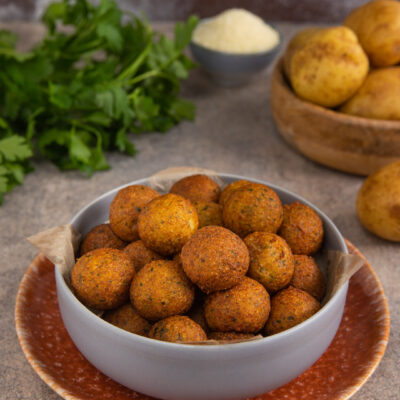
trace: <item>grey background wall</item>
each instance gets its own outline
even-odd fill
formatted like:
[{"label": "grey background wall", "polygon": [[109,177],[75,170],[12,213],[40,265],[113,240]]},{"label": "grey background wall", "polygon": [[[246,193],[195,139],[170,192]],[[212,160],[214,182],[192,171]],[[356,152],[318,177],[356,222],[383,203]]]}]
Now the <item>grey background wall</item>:
[{"label": "grey background wall", "polygon": [[[134,12],[143,12],[152,20],[170,20],[181,19],[193,13],[203,17],[214,15],[227,8],[236,7],[242,7],[254,12],[269,20],[278,21],[294,21],[311,22],[315,21],[326,22],[341,22],[350,10],[366,2],[366,0],[118,0],[122,7]],[[4,21],[23,20],[35,20],[39,19],[44,8],[52,0],[0,0],[0,20]]]}]

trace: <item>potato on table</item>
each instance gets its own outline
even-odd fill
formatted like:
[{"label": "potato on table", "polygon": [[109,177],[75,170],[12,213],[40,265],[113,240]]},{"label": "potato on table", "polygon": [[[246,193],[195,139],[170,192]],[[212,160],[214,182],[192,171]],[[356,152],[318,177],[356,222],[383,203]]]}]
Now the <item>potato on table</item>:
[{"label": "potato on table", "polygon": [[144,266],[150,262],[155,260],[159,260],[163,259],[163,257],[151,250],[145,247],[145,246],[141,240],[138,240],[127,245],[123,250],[130,258],[132,262],[135,267],[136,273]]},{"label": "potato on table", "polygon": [[263,285],[270,294],[274,293],[288,285],[293,276],[294,266],[294,262],[293,255],[290,248],[284,239],[275,234],[264,232],[255,232],[245,237],[244,241],[249,249],[250,259],[250,265],[248,275]]},{"label": "potato on table", "polygon": [[313,257],[308,256],[304,255],[294,255],[294,272],[291,280],[290,285],[302,290],[310,294],[319,301],[321,301],[325,295],[326,289],[325,277]]},{"label": "potato on table", "polygon": [[196,231],[198,228],[198,216],[196,210],[191,202],[181,196],[171,193],[159,197],[150,202],[139,215],[138,224],[140,238],[146,247],[151,249],[157,253],[166,256],[173,255],[179,252],[183,246]]},{"label": "potato on table", "polygon": [[270,310],[270,301],[269,294],[261,284],[250,278],[244,277],[240,283],[230,289],[225,290],[212,293],[206,299],[204,309],[207,324],[212,331],[227,332],[233,331],[237,332],[252,333],[260,331],[267,321]]},{"label": "potato on table", "polygon": [[247,180],[237,180],[228,185],[222,192],[219,199],[219,203],[222,207],[224,205],[226,200],[232,192],[239,188],[244,186],[253,182],[251,182]]},{"label": "potato on table", "polygon": [[212,226],[207,226],[197,231],[188,242],[184,245],[180,256],[183,268],[186,274],[192,282],[196,284],[202,291],[209,293],[218,290],[227,289],[239,283],[247,272],[249,264],[249,256],[247,248],[243,241],[235,234],[227,229],[222,227]]},{"label": "potato on table", "polygon": [[135,271],[133,264],[128,256],[122,250],[107,248],[103,248],[94,250],[80,257],[73,268],[71,274],[71,284],[77,296],[85,305],[101,310],[108,310],[118,307],[126,302],[129,298],[129,290]]},{"label": "potato on table", "polygon": [[371,1],[355,9],[345,20],[343,24],[355,32],[361,44],[371,61],[371,64],[376,67],[387,67],[393,65],[398,64],[400,60],[400,2],[393,0],[382,0],[378,1]]},{"label": "potato on table", "polygon": [[282,204],[277,194],[271,189],[265,185],[253,183],[243,186],[233,191],[226,200],[224,205],[222,214],[224,226],[236,233],[242,238],[253,232],[262,231],[276,233],[282,222],[282,214],[283,216]]},{"label": "potato on table", "polygon": [[316,253],[322,245],[323,237],[324,233],[322,220],[314,210],[308,206],[299,202],[294,202],[288,205],[284,205],[283,210],[283,221],[278,234],[285,239],[294,254],[299,254],[310,255]]},{"label": "potato on table", "polygon": [[111,229],[109,224],[102,224],[94,227],[86,234],[81,244],[80,251],[81,256],[93,250],[100,248],[109,248],[122,249],[128,244],[117,236],[114,233]]},{"label": "potato on table", "polygon": [[139,315],[130,302],[129,302],[114,310],[107,311],[102,318],[113,325],[130,332],[139,335],[143,336],[147,336],[151,328],[151,323]]},{"label": "potato on table", "polygon": [[130,298],[133,305],[141,316],[151,321],[156,321],[174,315],[183,314],[189,310],[192,305],[194,298],[194,287],[184,273],[181,267],[177,262],[170,260],[153,261],[144,266],[135,276],[130,287]]},{"label": "potato on table", "polygon": [[320,303],[313,297],[305,291],[290,286],[287,288],[282,290],[272,297],[271,302],[271,311],[265,329],[266,333],[269,335],[275,334],[281,332],[297,325],[314,315],[321,307]]},{"label": "potato on table", "polygon": [[154,324],[149,334],[149,337],[158,340],[170,342],[190,342],[203,341],[207,340],[207,336],[201,327],[187,316],[172,316],[161,320]]},{"label": "potato on table", "polygon": [[121,239],[129,242],[139,240],[137,222],[139,214],[144,206],[153,199],[160,196],[157,192],[150,188],[142,185],[132,185],[118,191],[110,206],[109,212],[110,226],[114,233]]},{"label": "potato on table", "polygon": [[193,204],[198,214],[199,222],[199,229],[205,226],[211,226],[209,225],[218,226],[223,226],[222,217],[222,208],[219,204],[212,202],[201,201],[197,201],[193,203]]},{"label": "potato on table", "polygon": [[220,189],[217,183],[207,176],[199,174],[200,175],[194,175],[183,178],[178,181],[174,183],[170,190],[170,193],[174,193],[182,196],[192,201],[199,201],[218,202],[220,194]]},{"label": "potato on table", "polygon": [[384,68],[371,71],[361,87],[353,97],[340,107],[340,111],[347,114],[368,118],[392,120],[400,120],[400,67],[394,67],[390,68]]},{"label": "potato on table", "polygon": [[361,86],[369,70],[369,63],[366,55],[353,31],[347,27],[340,26],[317,30],[294,51],[289,64],[286,68],[289,72],[290,81],[294,91],[300,98],[325,107],[335,107],[343,103],[356,93]]}]

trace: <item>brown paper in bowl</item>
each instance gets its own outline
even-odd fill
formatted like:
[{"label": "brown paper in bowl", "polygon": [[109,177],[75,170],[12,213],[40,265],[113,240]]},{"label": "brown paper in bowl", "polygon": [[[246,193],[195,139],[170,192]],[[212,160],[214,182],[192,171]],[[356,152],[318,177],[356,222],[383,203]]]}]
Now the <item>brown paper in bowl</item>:
[{"label": "brown paper in bowl", "polygon": [[[81,236],[71,225],[63,225],[52,228],[29,237],[28,240],[32,244],[51,261],[55,264],[62,274],[67,284],[70,286],[70,277],[71,271],[75,263],[75,256],[79,247]],[[363,266],[365,262],[361,256],[335,251],[326,251],[323,258],[324,270],[327,276],[327,292],[322,305],[326,304],[349,279]],[[220,178],[216,172],[200,168],[186,167],[175,167],[166,169],[155,174],[148,179],[148,185],[161,193],[167,193],[174,182],[186,176],[197,174],[205,174],[217,182],[222,189],[227,184]],[[250,341],[262,338],[260,334],[253,338],[231,341],[223,341],[209,340],[201,342],[185,342],[185,344],[207,345],[228,344]],[[102,311],[90,309],[97,315],[101,317]]]}]

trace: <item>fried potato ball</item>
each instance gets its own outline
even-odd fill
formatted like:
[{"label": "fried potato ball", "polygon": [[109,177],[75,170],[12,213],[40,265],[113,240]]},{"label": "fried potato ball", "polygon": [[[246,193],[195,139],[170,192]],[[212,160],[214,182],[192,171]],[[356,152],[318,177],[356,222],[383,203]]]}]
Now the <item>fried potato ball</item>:
[{"label": "fried potato ball", "polygon": [[222,219],[222,208],[218,203],[202,201],[198,201],[193,203],[194,207],[195,207],[198,214],[199,222],[199,229],[205,226],[211,226],[209,225],[218,226],[223,226]]},{"label": "fried potato ball", "polygon": [[170,193],[174,193],[186,198],[193,202],[198,201],[219,202],[218,201],[220,194],[220,189],[217,183],[213,180],[207,176],[199,174],[200,175],[194,175],[183,178],[174,183],[170,190]]},{"label": "fried potato ball", "polygon": [[182,266],[186,274],[192,282],[196,284],[200,289],[207,293],[219,290],[227,289],[239,283],[248,270],[249,262],[249,256],[247,248],[243,241],[236,235],[232,232],[222,227],[212,226],[206,226],[197,231],[182,249],[181,256]]},{"label": "fried potato ball", "polygon": [[244,180],[237,180],[228,185],[221,193],[219,200],[219,205],[224,206],[226,200],[232,192],[239,188],[251,183],[250,181]]},{"label": "fried potato ball", "polygon": [[270,294],[274,293],[288,285],[293,275],[294,267],[294,261],[292,252],[285,240],[275,234],[264,232],[254,232],[246,237],[244,240],[248,248],[250,256],[250,265],[248,275],[263,285]]},{"label": "fried potato ball", "polygon": [[325,277],[313,257],[308,256],[304,255],[294,255],[294,272],[290,284],[291,285],[308,293],[314,297],[319,301],[321,301],[325,295],[326,289]]},{"label": "fried potato ball", "polygon": [[171,193],[159,197],[150,202],[143,210],[140,214],[138,221],[139,235],[145,246],[162,255],[166,256],[175,254],[179,252],[184,244],[185,244],[198,228],[198,216],[196,210],[191,202],[181,196]]},{"label": "fried potato ball", "polygon": [[194,342],[207,340],[207,336],[201,327],[187,316],[177,316],[179,315],[166,318],[154,324],[149,334],[149,337],[155,339],[163,341],[180,343],[181,342]]},{"label": "fried potato ball", "polygon": [[266,326],[265,330],[268,335],[275,334],[281,332],[297,325],[314,315],[321,307],[320,303],[313,297],[305,291],[290,286],[287,288],[282,290],[272,297],[271,302],[271,311]]},{"label": "fried potato ball", "polygon": [[188,311],[192,305],[194,298],[194,287],[184,273],[181,267],[177,262],[170,260],[159,260],[150,262],[139,271],[134,278],[130,290],[130,298],[133,305],[141,316],[151,321],[156,321],[173,315],[182,314]]},{"label": "fried potato ball", "polygon": [[81,256],[93,250],[100,248],[109,248],[122,249],[128,244],[118,237],[117,237],[111,229],[109,224],[102,224],[92,228],[86,235],[83,240],[81,244],[80,251]]},{"label": "fried potato ball", "polygon": [[135,267],[136,273],[144,266],[150,262],[155,260],[159,260],[163,259],[163,257],[151,250],[145,247],[145,246],[141,240],[139,240],[129,244],[125,247],[123,251],[129,256],[132,262]]},{"label": "fried potato ball", "polygon": [[294,202],[288,205],[284,205],[283,210],[283,222],[278,233],[285,239],[294,254],[299,254],[310,255],[316,253],[321,246],[324,233],[322,220],[316,212],[308,206],[299,202]]},{"label": "fried potato ball", "polygon": [[239,340],[250,339],[254,337],[255,335],[251,333],[228,332],[227,332],[212,332],[208,334],[208,339],[212,340],[221,341],[235,341]]},{"label": "fried potato ball", "polygon": [[133,277],[135,273],[135,269],[129,257],[122,250],[107,248],[103,248],[94,250],[80,257],[73,268],[71,274],[71,284],[77,296],[85,305],[101,310],[108,310],[118,307],[126,302],[129,297],[129,288]]},{"label": "fried potato ball", "polygon": [[118,191],[110,206],[109,212],[110,226],[114,233],[120,238],[129,242],[139,240],[137,222],[139,214],[144,206],[153,199],[160,196],[156,191],[148,187],[141,185],[132,185]]},{"label": "fried potato ball", "polygon": [[234,332],[255,333],[262,329],[266,322],[270,311],[270,300],[269,295],[265,288],[258,282],[245,276],[240,283],[230,289],[213,293],[206,298],[204,309],[206,321],[211,330],[216,331],[225,332],[236,331]]},{"label": "fried potato ball", "polygon": [[147,337],[152,325],[147,320],[140,316],[129,302],[122,306],[117,309],[108,311],[104,314],[103,319],[108,322],[120,328],[135,334]]},{"label": "fried potato ball", "polygon": [[260,184],[251,183],[233,191],[226,200],[224,205],[222,214],[224,226],[236,233],[241,237],[243,237],[253,232],[262,231],[276,233],[282,222],[283,211],[281,202],[277,194],[267,186]]}]

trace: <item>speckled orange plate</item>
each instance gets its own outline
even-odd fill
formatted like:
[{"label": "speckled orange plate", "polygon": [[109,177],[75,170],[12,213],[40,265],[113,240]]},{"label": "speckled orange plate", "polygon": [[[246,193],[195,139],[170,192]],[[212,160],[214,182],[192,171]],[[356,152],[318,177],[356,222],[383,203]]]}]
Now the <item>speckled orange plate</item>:
[{"label": "speckled orange plate", "polygon": [[[58,306],[53,266],[45,257],[38,255],[28,269],[20,285],[16,303],[16,329],[21,346],[32,367],[47,384],[62,397],[67,400],[110,399],[118,400],[133,399],[149,399],[149,397],[128,389],[105,376],[86,360],[72,342],[63,324]],[[376,368],[384,353],[389,336],[390,320],[387,302],[381,285],[372,267],[366,260],[365,265],[351,278],[343,319],[335,338],[323,356],[310,368],[288,384],[256,398],[260,400],[283,398],[291,400],[302,399],[327,399],[342,400],[347,399],[363,385]],[[361,255],[355,247],[348,243],[351,252]]]}]

